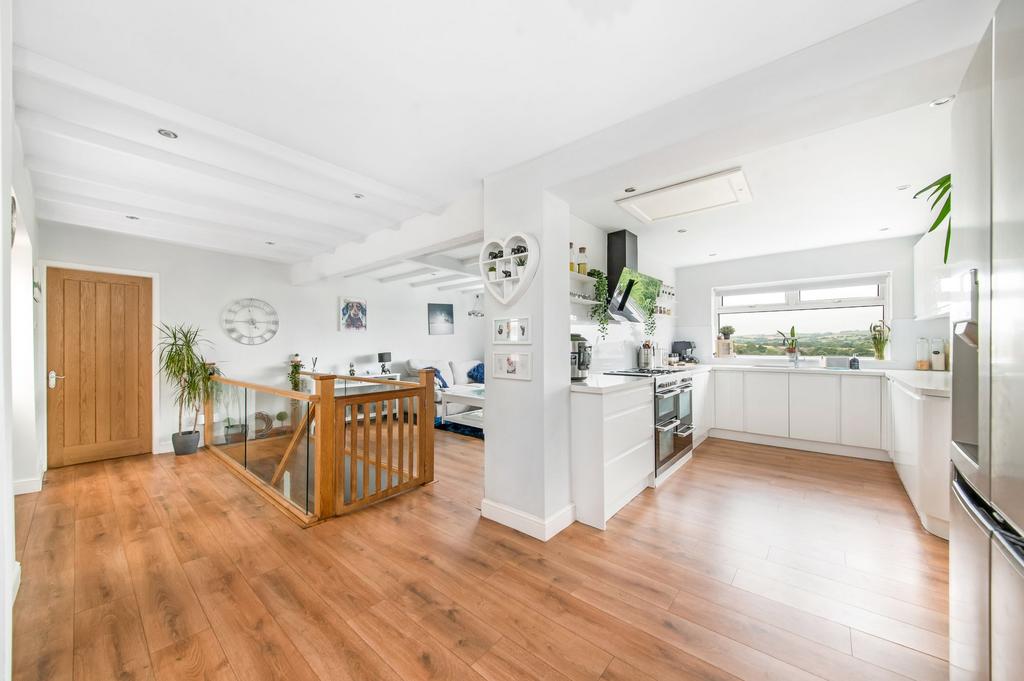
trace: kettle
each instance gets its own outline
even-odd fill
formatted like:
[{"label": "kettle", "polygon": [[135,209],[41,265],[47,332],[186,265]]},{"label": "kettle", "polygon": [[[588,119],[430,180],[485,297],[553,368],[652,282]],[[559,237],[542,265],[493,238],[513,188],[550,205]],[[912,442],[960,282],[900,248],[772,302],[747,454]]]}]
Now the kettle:
[{"label": "kettle", "polygon": [[591,363],[591,355],[592,347],[586,338],[579,334],[573,333],[570,338],[570,347],[571,381],[578,381],[586,380],[589,374],[589,370]]}]

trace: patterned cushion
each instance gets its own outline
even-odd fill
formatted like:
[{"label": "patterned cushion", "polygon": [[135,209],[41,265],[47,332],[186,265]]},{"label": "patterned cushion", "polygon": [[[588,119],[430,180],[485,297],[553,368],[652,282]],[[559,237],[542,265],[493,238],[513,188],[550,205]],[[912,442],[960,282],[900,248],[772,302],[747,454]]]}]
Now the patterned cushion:
[{"label": "patterned cushion", "polygon": [[484,365],[482,362],[475,365],[467,374],[470,380],[476,383],[485,383],[485,376]]}]

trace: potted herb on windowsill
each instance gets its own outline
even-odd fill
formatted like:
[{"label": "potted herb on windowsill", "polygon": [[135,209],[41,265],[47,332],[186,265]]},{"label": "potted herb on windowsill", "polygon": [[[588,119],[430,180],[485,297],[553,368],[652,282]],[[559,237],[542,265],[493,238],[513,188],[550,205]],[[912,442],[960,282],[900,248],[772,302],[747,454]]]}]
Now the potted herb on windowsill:
[{"label": "potted herb on windowsill", "polygon": [[729,325],[720,327],[719,332],[721,334],[721,338],[728,341],[735,332],[735,328]]},{"label": "potted herb on windowsill", "polygon": [[869,329],[871,336],[871,341],[874,352],[874,356],[876,360],[884,360],[886,347],[889,341],[892,328],[881,319],[870,326]]},{"label": "potted herb on windowsill", "polygon": [[[172,434],[172,443],[176,455],[190,454],[197,451],[200,435],[198,428],[199,413],[212,394],[211,370],[201,352],[201,346],[208,343],[201,335],[201,329],[192,326],[160,324],[158,328],[161,336],[159,344],[159,369],[174,391],[174,402],[178,408],[178,432]],[[193,417],[191,430],[185,430],[185,415],[188,411]]]},{"label": "potted herb on windowsill", "polygon": [[788,336],[782,331],[778,331],[783,340],[784,349],[787,354],[793,354],[797,352],[797,336],[795,326],[792,326]]}]

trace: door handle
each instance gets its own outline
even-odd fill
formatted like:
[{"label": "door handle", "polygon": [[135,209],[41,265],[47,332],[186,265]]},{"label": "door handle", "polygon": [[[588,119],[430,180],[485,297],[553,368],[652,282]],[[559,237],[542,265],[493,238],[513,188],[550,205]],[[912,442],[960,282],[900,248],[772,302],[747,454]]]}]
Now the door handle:
[{"label": "door handle", "polygon": [[63,379],[66,377],[58,374],[53,370],[49,370],[47,377],[47,383],[49,389],[55,389],[57,384],[57,379]]}]

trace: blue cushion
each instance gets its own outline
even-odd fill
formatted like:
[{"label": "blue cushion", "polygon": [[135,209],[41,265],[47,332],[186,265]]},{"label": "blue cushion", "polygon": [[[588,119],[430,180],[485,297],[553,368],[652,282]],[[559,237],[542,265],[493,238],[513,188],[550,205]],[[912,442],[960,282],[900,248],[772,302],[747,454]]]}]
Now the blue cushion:
[{"label": "blue cushion", "polygon": [[483,363],[479,363],[467,372],[467,376],[472,382],[479,383],[484,383],[485,375]]},{"label": "blue cushion", "polygon": [[442,389],[446,389],[450,387],[447,382],[441,374],[441,373],[437,368],[433,367],[424,367],[424,369],[431,369],[434,371],[435,381],[438,387]]}]

